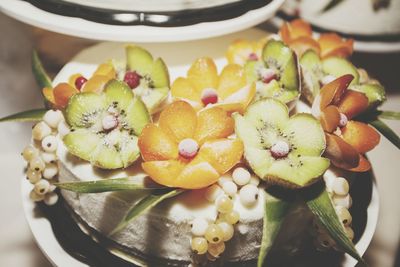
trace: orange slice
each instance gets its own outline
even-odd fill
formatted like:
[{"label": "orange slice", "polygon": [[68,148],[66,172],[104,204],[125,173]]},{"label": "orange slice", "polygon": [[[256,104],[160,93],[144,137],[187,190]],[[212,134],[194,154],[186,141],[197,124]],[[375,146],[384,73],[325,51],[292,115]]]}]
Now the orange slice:
[{"label": "orange slice", "polygon": [[234,122],[233,120],[226,111],[220,108],[216,107],[206,108],[199,112],[198,116],[196,132],[194,138],[201,144],[209,140],[223,138],[228,136],[233,133],[234,129]]},{"label": "orange slice", "polygon": [[338,105],[339,111],[347,116],[348,120],[360,114],[365,111],[368,107],[369,106],[368,99],[365,94],[351,90],[347,90],[340,101]]},{"label": "orange slice", "polygon": [[355,121],[349,121],[346,126],[342,128],[342,138],[348,143],[354,147],[359,153],[363,154],[371,150],[379,143],[380,139],[380,135],[375,129],[364,123]]},{"label": "orange slice", "polygon": [[153,124],[148,124],[142,131],[141,135],[139,136],[138,145],[142,156],[145,161],[152,161],[163,160],[174,159],[178,158],[178,147],[171,137],[165,133],[162,129],[157,126]]},{"label": "orange slice", "polygon": [[231,140],[229,139],[221,139],[219,140],[209,141],[203,144],[199,152],[199,154],[203,156],[220,174],[224,174],[226,171],[230,170],[233,166],[239,162],[243,154],[244,147],[242,142],[238,139]]},{"label": "orange slice", "polygon": [[112,63],[104,63],[100,64],[94,73],[93,76],[99,75],[108,77],[108,79],[112,79],[116,77],[116,72],[114,67]]},{"label": "orange slice", "polygon": [[170,187],[178,187],[177,178],[185,167],[185,164],[184,164],[178,160],[169,160],[165,161],[153,161],[143,162],[142,165],[143,170],[156,182],[163,185]]},{"label": "orange slice", "polygon": [[253,46],[249,41],[245,40],[236,40],[229,46],[227,51],[226,53],[226,57],[228,61],[228,63],[233,64],[238,64],[243,65],[247,60],[250,54],[255,52]]},{"label": "orange slice", "polygon": [[93,92],[98,93],[102,92],[106,84],[110,79],[108,76],[100,75],[94,75],[85,83],[81,91],[84,92]]},{"label": "orange slice", "polygon": [[288,44],[293,40],[303,36],[306,36],[311,37],[312,35],[312,30],[310,24],[301,19],[297,19],[295,20],[294,20],[289,23],[288,22],[284,23],[279,32],[280,35],[285,43]]},{"label": "orange slice", "polygon": [[331,56],[346,57],[350,56],[353,52],[353,40],[351,39],[343,40],[340,36],[335,33],[327,33],[325,34],[321,34],[319,39],[318,42],[321,48],[321,56],[322,58],[326,58]]},{"label": "orange slice", "polygon": [[335,135],[331,134],[326,134],[326,141],[327,145],[325,150],[324,155],[331,160],[332,164],[340,168],[347,169],[351,169],[357,167],[359,163],[359,154],[351,145],[347,143],[339,137]]},{"label": "orange slice", "polygon": [[308,50],[312,49],[313,50],[318,54],[320,53],[320,47],[317,41],[316,41],[310,37],[306,36],[302,36],[300,37],[295,39],[291,41],[290,41],[289,45],[296,53],[299,57],[305,52]]},{"label": "orange slice", "polygon": [[230,64],[226,66],[225,66],[220,75],[219,80],[217,91],[218,91],[218,97],[223,100],[233,94],[246,85],[246,80],[245,75],[243,69],[240,65],[234,64]]},{"label": "orange slice", "polygon": [[50,103],[54,105],[56,104],[55,101],[53,90],[54,89],[46,87],[42,89],[42,93],[46,100],[50,102]]},{"label": "orange slice", "polygon": [[71,86],[67,83],[59,83],[53,90],[54,98],[56,105],[62,108],[65,108],[67,105],[70,98],[70,97],[79,92],[77,89]]},{"label": "orange slice", "polygon": [[339,111],[337,107],[333,105],[330,105],[321,111],[320,117],[320,121],[324,131],[331,133],[331,132],[335,131],[339,124],[340,120],[340,115]]},{"label": "orange slice", "polygon": [[320,108],[321,110],[331,104],[335,104],[336,105],[340,100],[343,94],[347,89],[349,84],[350,84],[354,77],[350,74],[346,74],[323,86],[320,91]]},{"label": "orange slice", "polygon": [[360,156],[359,164],[356,168],[350,169],[351,171],[358,172],[365,172],[371,169],[371,165],[369,161],[363,156],[362,155],[358,155]]},{"label": "orange slice", "polygon": [[202,92],[203,89],[208,88],[216,88],[218,84],[218,77],[217,68],[213,60],[210,58],[203,57],[196,60],[189,69],[187,74],[187,78],[196,89],[197,91]]},{"label": "orange slice", "polygon": [[176,101],[169,105],[161,112],[159,120],[159,125],[163,131],[173,138],[177,143],[183,139],[188,138],[193,138],[197,123],[197,116],[196,112],[192,106],[186,102],[179,100],[181,101]]},{"label": "orange slice", "polygon": [[193,101],[200,102],[201,100],[201,91],[196,90],[196,89],[186,78],[178,77],[173,83],[171,87],[171,95],[175,98],[180,98],[187,99]]},{"label": "orange slice", "polygon": [[72,75],[71,75],[68,80],[68,82],[71,86],[76,88],[75,83],[76,79],[84,75],[81,75],[83,74],[77,73]]}]

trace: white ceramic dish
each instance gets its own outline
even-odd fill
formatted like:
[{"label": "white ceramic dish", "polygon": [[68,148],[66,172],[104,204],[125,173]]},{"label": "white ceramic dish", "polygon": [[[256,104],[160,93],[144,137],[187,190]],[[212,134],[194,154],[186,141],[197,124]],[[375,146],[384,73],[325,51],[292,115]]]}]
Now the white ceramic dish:
[{"label": "white ceramic dish", "polygon": [[[238,38],[257,39],[263,37],[269,33],[254,29],[250,29],[238,33],[212,39],[180,43],[158,44],[145,44],[146,49],[150,50],[154,55],[163,57],[169,67],[172,80],[181,75],[184,75],[190,64],[196,58],[207,55],[214,58],[220,70],[225,63],[224,53],[229,43]],[[67,253],[59,244],[51,228],[49,221],[45,218],[40,216],[35,208],[35,204],[31,202],[28,196],[32,186],[24,179],[22,182],[22,199],[26,217],[33,234],[39,246],[54,266],[86,266]],[[73,60],[64,66],[55,79],[55,83],[67,80],[71,74],[79,72],[85,75],[89,75],[95,70],[96,65],[110,58],[124,58],[124,53],[123,44],[117,43],[101,43],[80,52]],[[375,183],[373,183],[371,200],[367,210],[367,215],[368,219],[365,230],[360,239],[357,243],[356,247],[360,254],[364,253],[370,243],[375,230],[378,217],[379,204],[378,193]],[[353,259],[346,255],[342,267],[352,267],[357,263]]]},{"label": "white ceramic dish", "polygon": [[149,42],[173,42],[203,39],[227,34],[249,28],[262,22],[272,17],[285,0],[274,0],[270,3],[260,8],[249,11],[235,18],[220,21],[210,22],[205,22],[192,25],[177,27],[130,26],[109,25],[90,21],[79,18],[63,16],[44,11],[34,6],[27,2],[18,0],[9,0],[5,1],[0,1],[0,10],[8,15],[26,23],[52,31],[84,38],[88,38],[97,40],[120,41]]}]

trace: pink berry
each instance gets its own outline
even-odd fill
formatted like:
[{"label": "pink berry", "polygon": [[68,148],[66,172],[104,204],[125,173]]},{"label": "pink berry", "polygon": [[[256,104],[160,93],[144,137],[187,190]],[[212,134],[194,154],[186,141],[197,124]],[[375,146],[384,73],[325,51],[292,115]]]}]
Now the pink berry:
[{"label": "pink berry", "polygon": [[274,71],[271,69],[263,69],[260,71],[260,75],[263,82],[267,84],[273,80],[277,78],[275,71]]},{"label": "pink berry", "polygon": [[184,139],[178,144],[179,155],[183,157],[183,158],[190,159],[196,156],[197,153],[199,149],[199,147],[198,143],[194,140],[190,138],[186,138],[188,139]]},{"label": "pink berry", "polygon": [[77,78],[76,78],[75,82],[75,86],[78,90],[82,90],[81,89],[83,86],[87,81],[87,79],[85,77],[81,76]]},{"label": "pink berry", "polygon": [[276,159],[282,158],[286,157],[289,153],[290,148],[289,147],[288,143],[287,143],[284,141],[277,141],[270,149],[271,155]]},{"label": "pink berry", "polygon": [[248,57],[248,60],[253,61],[257,61],[258,59],[258,57],[256,53],[250,53]]},{"label": "pink berry", "polygon": [[205,106],[209,104],[214,104],[218,102],[218,95],[216,91],[214,89],[210,88],[207,88],[202,91],[201,101]]},{"label": "pink berry", "polygon": [[345,127],[347,125],[348,121],[348,119],[346,115],[342,113],[340,113],[340,116],[339,127]]},{"label": "pink berry", "polygon": [[134,89],[139,86],[141,77],[137,72],[133,71],[127,71],[125,74],[124,78],[124,82],[126,82],[131,89]]}]

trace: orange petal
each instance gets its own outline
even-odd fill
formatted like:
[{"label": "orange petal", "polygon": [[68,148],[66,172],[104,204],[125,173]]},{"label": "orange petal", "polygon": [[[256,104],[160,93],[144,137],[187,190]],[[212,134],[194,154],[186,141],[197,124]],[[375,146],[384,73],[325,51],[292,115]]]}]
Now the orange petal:
[{"label": "orange petal", "polygon": [[331,133],[332,132],[338,127],[340,120],[340,115],[339,111],[337,107],[332,105],[329,105],[329,106],[322,110],[320,116],[320,121],[324,131]]},{"label": "orange petal", "polygon": [[77,73],[72,75],[71,75],[68,80],[68,82],[71,86],[76,88],[75,83],[76,79],[84,75],[81,75],[83,74]]},{"label": "orange petal", "polygon": [[108,77],[108,79],[114,79],[116,76],[116,72],[114,67],[112,63],[104,63],[100,64],[94,73],[93,76],[100,75]]},{"label": "orange petal", "polygon": [[190,68],[187,74],[188,79],[196,89],[196,90],[200,92],[206,88],[217,88],[218,82],[218,77],[217,68],[213,60],[210,58],[203,57],[205,58],[200,58],[195,61]]},{"label": "orange petal", "polygon": [[169,105],[161,112],[159,120],[159,125],[164,132],[177,142],[177,143],[183,139],[188,138],[193,138],[196,129],[197,123],[197,116],[196,112],[192,106],[188,103],[184,101],[180,100],[176,101]]},{"label": "orange petal", "polygon": [[310,24],[301,19],[297,19],[290,22],[291,23],[286,22],[281,28],[279,32],[281,36],[283,41],[287,44],[288,44],[293,40],[297,38],[302,36],[306,36],[311,37],[312,35],[312,30]]},{"label": "orange petal", "polygon": [[237,64],[242,65],[247,61],[250,54],[254,52],[254,50],[253,46],[249,41],[245,40],[236,40],[229,46],[227,51],[226,53],[226,57],[228,61],[228,63],[233,64]]},{"label": "orange petal", "polygon": [[206,161],[199,153],[182,171],[176,179],[176,186],[181,188],[192,189],[198,189],[206,187],[214,183],[218,180],[220,176],[218,172],[213,168],[211,164]]},{"label": "orange petal", "polygon": [[51,88],[46,87],[42,89],[42,93],[46,100],[50,102],[51,104],[55,105],[55,100],[53,92],[53,89]]},{"label": "orange petal", "polygon": [[320,47],[317,41],[316,41],[311,37],[305,36],[303,36],[290,41],[289,45],[296,53],[299,57],[305,52],[310,49],[314,50],[318,55],[320,52]]},{"label": "orange petal", "polygon": [[355,168],[359,163],[359,153],[349,144],[339,137],[335,135],[331,134],[326,134],[326,139],[327,145],[325,150],[324,155],[331,160],[332,164],[340,168],[347,169]]},{"label": "orange petal", "polygon": [[219,173],[219,174],[223,174],[229,170],[235,165],[239,162],[243,154],[243,143],[238,139],[231,140],[229,139],[220,139],[218,140],[210,141],[203,144],[199,152],[199,154],[203,156]]},{"label": "orange petal", "polygon": [[328,105],[332,104],[336,105],[339,101],[343,94],[350,84],[354,77],[350,74],[347,74],[342,76],[323,86],[320,91],[321,100],[320,104],[320,108],[321,110],[328,106]]},{"label": "orange petal", "polygon": [[153,161],[143,162],[142,165],[143,170],[156,182],[163,185],[170,187],[177,187],[177,178],[186,165],[178,160],[167,160],[165,161]]},{"label": "orange petal", "polygon": [[71,96],[79,92],[77,89],[71,86],[67,83],[59,83],[53,90],[53,92],[56,105],[62,108],[64,108],[66,107]]},{"label": "orange petal", "polygon": [[356,172],[365,172],[371,169],[371,165],[370,163],[364,156],[360,155],[359,165],[355,168],[350,169],[351,171]]},{"label": "orange petal", "polygon": [[351,55],[353,52],[353,41],[352,39],[344,40],[338,35],[335,33],[327,33],[325,34],[321,34],[319,39],[318,42],[320,44],[321,50],[321,57],[324,58],[331,56],[347,57]]},{"label": "orange petal", "polygon": [[102,75],[94,75],[96,76],[92,76],[84,85],[81,91],[84,92],[92,92],[99,93],[103,91],[105,86],[110,79],[109,77]]},{"label": "orange petal", "polygon": [[152,161],[174,159],[178,158],[178,147],[176,143],[165,133],[157,126],[153,124],[148,124],[142,131],[141,135],[139,136],[138,145],[142,156],[145,161]]},{"label": "orange petal", "polygon": [[339,111],[347,116],[348,120],[360,114],[366,110],[368,108],[369,104],[368,99],[365,94],[351,90],[347,90],[342,97],[338,105]]},{"label": "orange petal", "polygon": [[178,98],[187,99],[193,101],[200,102],[201,100],[201,91],[196,90],[196,89],[186,78],[178,77],[173,83],[171,87],[171,94],[174,98]]},{"label": "orange petal", "polygon": [[235,64],[229,64],[225,66],[220,75],[219,80],[217,91],[218,91],[218,97],[223,100],[233,94],[246,85],[246,80],[243,69],[244,68],[239,65]]},{"label": "orange petal", "polygon": [[359,153],[363,154],[371,150],[379,143],[380,139],[380,135],[375,129],[364,123],[355,121],[349,121],[346,126],[342,128],[342,138],[348,143],[354,147]]},{"label": "orange petal", "polygon": [[229,96],[230,97],[225,98],[223,102],[219,102],[214,106],[219,107],[225,110],[229,113],[238,112],[242,114],[244,113],[247,107],[253,99],[256,93],[256,88],[255,83],[251,83],[253,84],[245,86],[244,87],[240,89],[236,92]]},{"label": "orange petal", "polygon": [[199,112],[198,116],[197,127],[195,135],[195,139],[201,144],[202,144],[206,141],[214,139],[224,138],[228,136],[233,133],[234,129],[234,122],[233,120],[226,111],[220,108],[216,107],[206,108]]}]

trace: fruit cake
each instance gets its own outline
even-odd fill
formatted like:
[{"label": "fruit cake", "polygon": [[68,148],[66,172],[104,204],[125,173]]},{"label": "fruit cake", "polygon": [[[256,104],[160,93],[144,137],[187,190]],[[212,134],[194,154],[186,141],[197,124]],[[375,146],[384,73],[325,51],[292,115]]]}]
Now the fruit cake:
[{"label": "fruit cake", "polygon": [[[180,76],[171,81],[167,65],[144,48],[134,45],[126,45],[126,58],[101,63],[91,75],[72,74],[68,81],[53,84],[45,72],[36,53],[33,54],[33,69],[42,91],[47,109],[33,110],[5,117],[2,121],[19,120],[36,122],[32,130],[32,141],[21,154],[28,163],[27,178],[33,186],[30,196],[32,200],[54,206],[60,195],[75,221],[88,233],[100,237],[95,239],[113,252],[139,265],[175,266],[224,264],[228,266],[263,266],[286,261],[292,256],[304,255],[305,251],[344,251],[359,261],[363,261],[353,244],[350,185],[359,178],[359,173],[367,172],[372,168],[365,154],[380,142],[378,130],[385,134],[389,129],[375,122],[379,120],[377,107],[386,99],[383,86],[361,69],[357,69],[347,58],[352,52],[352,41],[343,39],[334,34],[325,34],[315,39],[308,23],[297,20],[283,26],[278,35],[272,35],[257,41],[237,40],[226,49],[226,64],[219,66],[209,57],[198,58]],[[297,258],[288,265],[301,265],[301,258]]]}]

